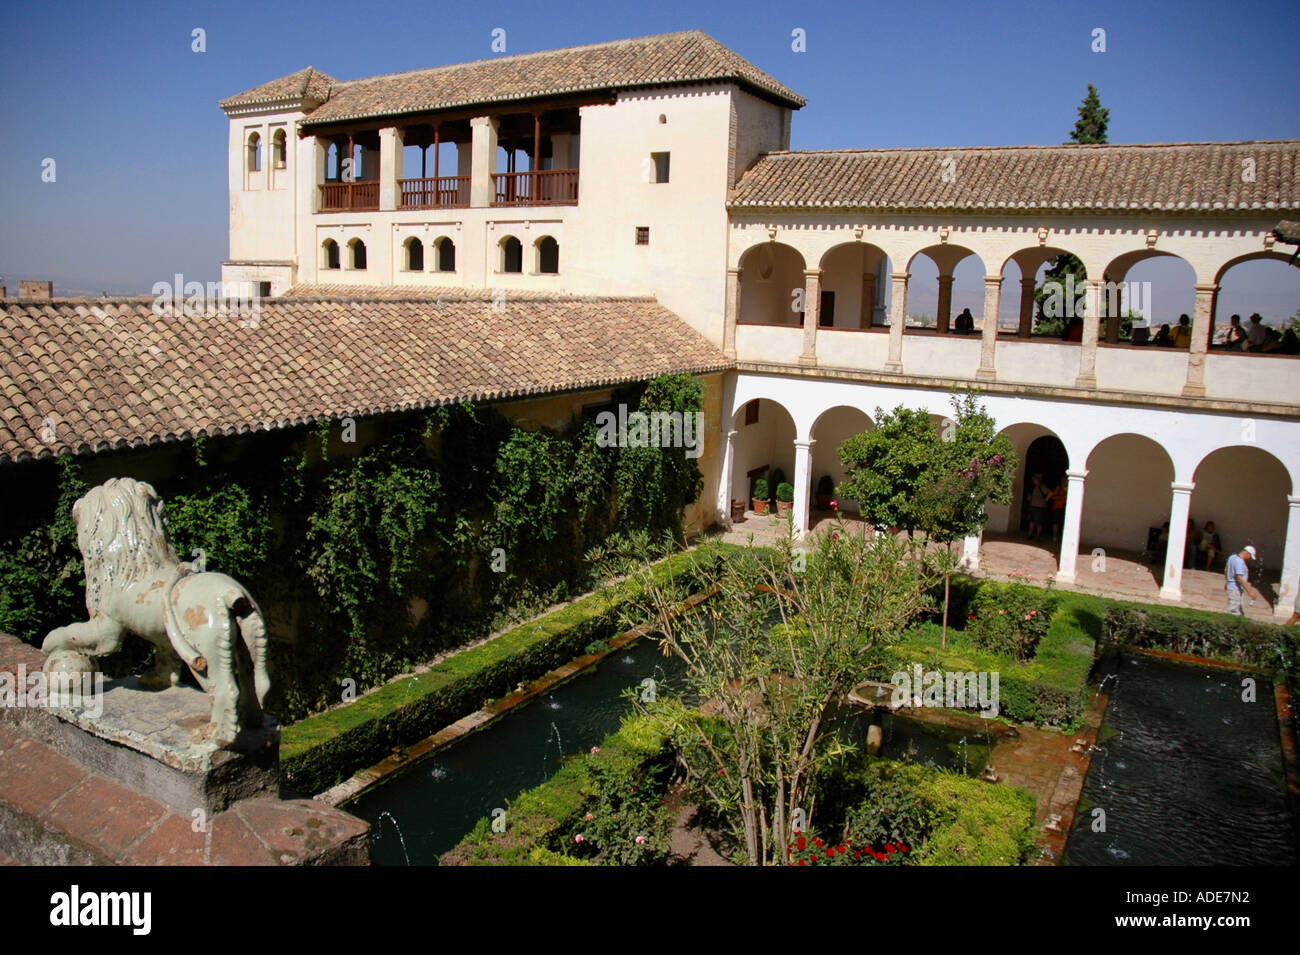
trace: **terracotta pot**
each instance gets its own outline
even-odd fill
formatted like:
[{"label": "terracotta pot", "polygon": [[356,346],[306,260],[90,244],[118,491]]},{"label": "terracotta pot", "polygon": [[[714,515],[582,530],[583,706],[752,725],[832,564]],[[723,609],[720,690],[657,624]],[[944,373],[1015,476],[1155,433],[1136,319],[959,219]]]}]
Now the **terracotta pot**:
[{"label": "terracotta pot", "polygon": [[742,500],[733,500],[731,503],[731,521],[735,523],[745,522],[745,502]]},{"label": "terracotta pot", "polygon": [[769,504],[768,500],[753,499],[751,502],[752,508],[757,515],[766,515],[768,512]]},{"label": "terracotta pot", "polygon": [[777,501],[777,512],[778,516],[783,517],[787,516],[793,508],[793,502]]}]

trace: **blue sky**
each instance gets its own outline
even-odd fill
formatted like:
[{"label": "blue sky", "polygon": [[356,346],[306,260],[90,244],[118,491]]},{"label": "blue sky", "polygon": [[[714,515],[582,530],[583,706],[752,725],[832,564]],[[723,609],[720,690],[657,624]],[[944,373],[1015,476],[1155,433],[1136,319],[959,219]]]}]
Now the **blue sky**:
[{"label": "blue sky", "polygon": [[[217,100],[310,64],[342,80],[491,56],[491,30],[505,28],[509,54],[682,29],[703,29],[806,97],[810,105],[794,115],[792,148],[998,145],[1065,142],[1088,82],[1095,84],[1111,114],[1112,143],[1300,137],[1300,99],[1291,87],[1300,3],[1152,3],[1022,4],[988,2],[820,5],[756,0],[738,5],[670,0],[648,4],[499,2],[471,5],[391,0],[379,6],[321,0],[310,3],[48,3],[9,8],[0,37],[0,108],[7,146],[0,155],[0,271],[12,288],[19,277],[53,278],[59,291],[147,292],[152,283],[182,271],[187,279],[214,280],[227,253],[226,121]],[[1300,307],[1300,279],[1278,263],[1260,263],[1230,272],[1220,310],[1290,314]],[[1182,263],[1173,262],[1130,277],[1159,283],[1173,312],[1191,309],[1192,291]],[[207,52],[191,52],[191,30],[205,29]],[[41,182],[42,159],[57,162],[57,182]],[[807,32],[807,52],[791,51],[791,30]],[[1106,53],[1092,53],[1092,30],[1106,30]],[[967,283],[959,272],[956,298],[960,308]],[[1183,285],[1187,306],[1175,304]]]}]

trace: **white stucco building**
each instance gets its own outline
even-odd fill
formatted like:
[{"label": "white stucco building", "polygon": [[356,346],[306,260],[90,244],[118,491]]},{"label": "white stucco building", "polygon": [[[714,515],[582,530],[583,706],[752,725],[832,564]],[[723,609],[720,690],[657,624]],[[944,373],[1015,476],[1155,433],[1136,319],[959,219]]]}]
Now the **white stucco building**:
[{"label": "white stucco building", "polygon": [[[735,362],[721,381],[721,422],[706,484],[722,521],[758,475],[780,467],[795,484],[795,528],[808,527],[812,489],[822,475],[843,476],[835,450],[844,438],[867,427],[876,407],[922,406],[941,419],[953,393],[974,386],[1021,456],[1016,505],[990,513],[989,532],[1017,531],[1026,473],[1067,477],[1069,491],[1057,579],[1072,582],[1079,557],[1097,547],[1141,551],[1150,528],[1170,523],[1170,554],[1180,554],[1187,521],[1214,520],[1229,551],[1252,542],[1280,595],[1277,613],[1289,616],[1300,579],[1300,357],[1211,349],[1217,293],[1228,270],[1253,259],[1291,260],[1273,230],[1300,208],[1300,141],[790,152],[791,114],[805,103],[798,95],[706,35],[693,31],[340,82],[309,67],[222,102],[229,121],[230,254],[222,279],[254,282],[270,297],[305,286],[422,292],[443,288],[655,297]],[[1183,259],[1194,275],[1195,305],[1188,348],[1138,347],[1121,339],[1119,316],[1133,304],[1120,287],[1146,258]],[[1068,251],[1086,266],[1082,331],[1071,340],[1034,335],[1034,291],[1045,264]],[[952,333],[953,270],[973,260],[984,275],[974,335]],[[938,271],[935,327],[908,327],[907,300],[916,264]],[[1164,569],[1161,596],[1178,599],[1183,571],[1176,559]],[[1015,327],[998,328],[1002,300],[1018,302]]]}]

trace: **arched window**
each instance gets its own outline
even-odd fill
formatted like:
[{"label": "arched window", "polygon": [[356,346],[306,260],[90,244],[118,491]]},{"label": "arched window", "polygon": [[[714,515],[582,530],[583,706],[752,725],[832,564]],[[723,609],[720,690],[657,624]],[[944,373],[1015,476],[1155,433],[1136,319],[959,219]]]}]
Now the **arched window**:
[{"label": "arched window", "polygon": [[553,274],[558,273],[558,264],[559,252],[557,240],[550,236],[544,236],[536,242],[537,254],[537,272],[547,274]]},{"label": "arched window", "polygon": [[247,146],[247,171],[252,172],[257,172],[261,171],[261,155],[260,148],[261,142],[259,133],[254,132],[249,135]]},{"label": "arched window", "polygon": [[274,168],[281,169],[285,168],[287,163],[287,139],[286,132],[282,129],[276,131],[273,136],[273,162]]},{"label": "arched window", "polygon": [[413,237],[406,240],[406,269],[409,271],[423,271],[424,267],[424,248],[420,239]]},{"label": "arched window", "polygon": [[338,243],[331,239],[326,239],[323,244],[324,260],[324,269],[335,270],[340,269],[340,252]]},{"label": "arched window", "polygon": [[501,242],[501,272],[518,273],[522,272],[522,246],[520,241],[512,236],[507,236]]},{"label": "arched window", "polygon": [[366,248],[364,242],[359,239],[353,239],[348,243],[351,254],[351,268],[355,270],[364,270],[367,268],[366,259]]},{"label": "arched window", "polygon": [[449,238],[443,237],[435,240],[436,258],[435,270],[442,272],[454,272],[456,268],[454,242]]}]

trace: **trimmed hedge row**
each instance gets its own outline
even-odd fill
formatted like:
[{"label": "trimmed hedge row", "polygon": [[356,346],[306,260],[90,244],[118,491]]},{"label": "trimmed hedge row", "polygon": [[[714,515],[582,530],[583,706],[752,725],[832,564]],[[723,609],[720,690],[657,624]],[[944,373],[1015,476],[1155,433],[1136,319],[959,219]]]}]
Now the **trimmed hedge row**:
[{"label": "trimmed hedge row", "polygon": [[[1048,630],[1032,660],[1022,663],[1011,656],[994,654],[978,649],[964,631],[949,629],[947,649],[940,647],[940,627],[934,623],[926,624],[903,636],[903,641],[889,650],[890,663],[904,670],[916,662],[931,670],[999,672],[1000,716],[1012,721],[1065,726],[1073,725],[1081,716],[1088,676],[1093,663],[1095,647],[1102,634],[1103,600],[1085,595],[1056,593],[1049,598],[1051,614]],[[991,580],[960,588],[962,608],[969,606],[977,590],[997,589],[1003,586]]]},{"label": "trimmed hedge row", "polygon": [[1154,607],[1108,600],[1103,620],[1104,636],[1109,642],[1284,670],[1291,676],[1295,673],[1300,636],[1294,628],[1262,623],[1221,613],[1180,608]]},{"label": "trimmed hedge row", "polygon": [[1021,864],[1035,837],[1036,798],[1029,791],[1003,786],[991,786],[979,780],[944,771],[927,771],[916,792],[940,821],[913,860],[921,866],[1013,866]]},{"label": "trimmed hedge row", "polygon": [[563,854],[564,837],[582,818],[588,807],[590,768],[594,762],[618,765],[625,773],[647,779],[647,786],[657,786],[673,761],[666,736],[647,718],[631,716],[624,721],[621,728],[601,741],[598,753],[571,758],[546,782],[522,793],[509,803],[507,832],[492,833],[490,819],[482,818],[460,843],[442,857],[442,864],[483,865],[582,865],[586,863]]},{"label": "trimmed hedge row", "polygon": [[[318,793],[387,756],[396,747],[413,743],[480,708],[488,700],[503,696],[520,682],[536,678],[582,654],[591,643],[617,635],[621,629],[619,598],[599,591],[532,622],[520,626],[478,646],[453,655],[423,673],[388,684],[349,703],[290,725],[283,729],[280,752],[282,779],[295,791]],[[695,566],[690,553],[675,554],[655,568],[659,578],[688,572]]]}]

